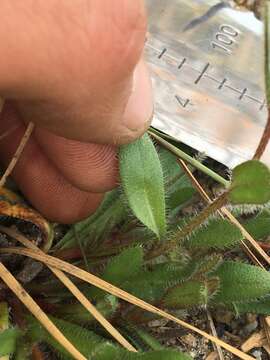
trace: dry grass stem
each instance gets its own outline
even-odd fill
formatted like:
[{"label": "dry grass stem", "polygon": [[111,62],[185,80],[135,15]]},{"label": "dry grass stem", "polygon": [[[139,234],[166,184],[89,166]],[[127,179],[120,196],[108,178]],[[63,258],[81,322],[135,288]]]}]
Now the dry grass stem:
[{"label": "dry grass stem", "polygon": [[[206,313],[208,320],[211,331],[213,336],[218,337],[214,322],[211,314],[209,310],[207,309],[206,308]],[[214,344],[215,349],[216,348],[218,356],[220,360],[225,360],[224,357],[222,350],[220,346],[216,344]]]},{"label": "dry grass stem", "polygon": [[[130,351],[135,352],[137,351],[119,332],[116,328],[114,328],[111,324],[96,308],[83,294],[77,287],[62,271],[50,266],[48,267],[55,275],[70,291],[85,308],[103,327],[107,330],[109,334],[125,348]],[[7,228],[0,225],[0,231],[7,234],[18,241],[26,247],[40,252],[42,254],[44,253],[38,248],[30,241],[25,237],[13,229]]]},{"label": "dry grass stem", "polygon": [[18,282],[14,277],[2,263],[0,263],[0,277],[3,281],[18,298],[47,330],[73,357],[78,360],[87,360],[69,341],[59,330],[38,305],[32,298],[24,289]]},{"label": "dry grass stem", "polygon": [[269,113],[267,123],[263,134],[259,144],[256,150],[254,157],[254,159],[258,159],[259,160],[263,155],[266,149],[269,142],[270,132],[270,115]]},{"label": "dry grass stem", "polygon": [[0,253],[23,255],[34,259],[40,261],[45,264],[59,269],[76,277],[127,302],[139,307],[147,311],[172,321],[187,329],[200,335],[213,342],[243,360],[255,360],[252,356],[246,354],[234,347],[200,329],[183,321],[168,313],[136,297],[105,281],[90,273],[64,261],[42,253],[36,250],[15,247],[11,248],[0,248]]},{"label": "dry grass stem", "polygon": [[16,165],[28,141],[34,129],[34,125],[33,123],[29,123],[25,132],[17,149],[5,172],[0,180],[0,187],[3,187],[5,184],[8,177],[12,172]]}]

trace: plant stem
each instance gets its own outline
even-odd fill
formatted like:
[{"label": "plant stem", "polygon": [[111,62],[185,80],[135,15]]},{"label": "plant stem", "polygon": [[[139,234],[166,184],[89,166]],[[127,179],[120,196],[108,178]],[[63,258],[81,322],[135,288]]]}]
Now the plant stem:
[{"label": "plant stem", "polygon": [[167,141],[150,130],[149,129],[149,134],[167,149],[180,158],[184,160],[193,166],[197,169],[204,173],[219,183],[223,185],[227,188],[230,186],[230,182],[228,181],[218,174],[204,165],[200,162],[187,154],[183,151],[171,144]]},{"label": "plant stem", "polygon": [[179,244],[180,240],[184,239],[189,235],[197,228],[202,224],[213,214],[225,206],[228,201],[228,192],[225,192],[218,198],[203,210],[199,215],[194,217],[184,228],[179,230],[175,232],[171,238],[160,246],[152,250],[147,256],[147,260],[149,260],[158,257],[175,248]]}]

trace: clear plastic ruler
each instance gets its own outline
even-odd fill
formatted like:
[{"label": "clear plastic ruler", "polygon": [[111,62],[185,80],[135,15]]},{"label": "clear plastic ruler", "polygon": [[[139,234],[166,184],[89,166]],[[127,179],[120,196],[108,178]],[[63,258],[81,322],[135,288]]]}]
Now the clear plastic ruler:
[{"label": "clear plastic ruler", "polygon": [[[176,139],[185,143],[230,167],[253,157],[266,124],[267,114],[264,83],[264,55],[263,24],[250,12],[245,12],[234,9],[229,2],[205,0],[146,0],[149,16],[149,32],[145,52],[152,73],[155,98],[155,111],[153,126]],[[263,160],[270,165],[270,149],[266,150]]]}]

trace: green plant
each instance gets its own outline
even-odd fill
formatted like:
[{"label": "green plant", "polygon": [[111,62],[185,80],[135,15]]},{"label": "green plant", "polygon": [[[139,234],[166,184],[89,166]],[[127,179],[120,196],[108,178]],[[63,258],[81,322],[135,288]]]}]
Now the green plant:
[{"label": "green plant", "polygon": [[[154,146],[147,135],[131,145],[123,147],[120,154],[122,187],[108,194],[97,213],[79,224],[75,224],[51,250],[52,254],[59,254],[65,258],[79,253],[76,259],[78,265],[85,266],[85,259],[93,271],[103,279],[152,304],[174,310],[187,309],[194,307],[223,308],[234,309],[237,315],[247,311],[270,315],[270,276],[268,272],[245,262],[224,260],[223,255],[228,249],[237,251],[244,236],[237,227],[219,215],[218,211],[227,203],[233,206],[244,205],[253,208],[256,204],[257,214],[247,220],[239,215],[239,219],[257,239],[265,238],[269,233],[269,212],[267,208],[270,200],[270,173],[268,167],[257,161],[250,161],[239,166],[234,170],[232,180],[216,200],[197,214],[182,215],[186,205],[196,205],[196,192],[186,174],[179,166],[174,155],[166,150]],[[82,306],[75,302],[66,290],[58,288],[58,283],[52,276],[39,285],[35,280],[25,286],[33,297],[40,297],[52,320],[86,357],[101,360],[118,359],[163,359],[174,360],[189,359],[188,355],[165,349],[141,325],[154,318],[132,306],[128,306],[113,296],[91,286],[77,283],[81,291],[94,302],[97,309],[121,331],[138,350],[138,354],[130,353],[116,345]],[[39,342],[47,344],[60,358],[69,359],[70,355],[41,326],[33,317],[26,315],[20,330],[8,326],[0,335],[2,346],[0,356],[14,354],[16,360],[28,359],[31,349]],[[83,246],[83,254],[77,240],[79,237]],[[148,156],[143,160],[144,152]],[[193,165],[189,170],[194,171]]]}]

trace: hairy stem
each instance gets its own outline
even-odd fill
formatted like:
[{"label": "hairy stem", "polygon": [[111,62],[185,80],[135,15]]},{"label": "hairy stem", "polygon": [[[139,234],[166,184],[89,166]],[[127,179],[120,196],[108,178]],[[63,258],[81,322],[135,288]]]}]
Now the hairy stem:
[{"label": "hairy stem", "polygon": [[170,143],[150,130],[149,129],[149,134],[162,145],[174,154],[180,158],[184,160],[193,166],[197,169],[204,173],[219,183],[223,185],[227,188],[229,187],[230,183],[229,181],[228,181],[218,174],[204,165],[200,162],[187,154]]},{"label": "hairy stem", "polygon": [[228,192],[225,192],[218,198],[203,210],[199,215],[194,217],[184,228],[179,230],[175,232],[171,238],[160,246],[156,248],[151,250],[147,257],[148,260],[158,257],[169,251],[173,250],[177,246],[181,240],[185,238],[189,235],[209,218],[213,214],[218,211],[227,204],[228,200]]}]

